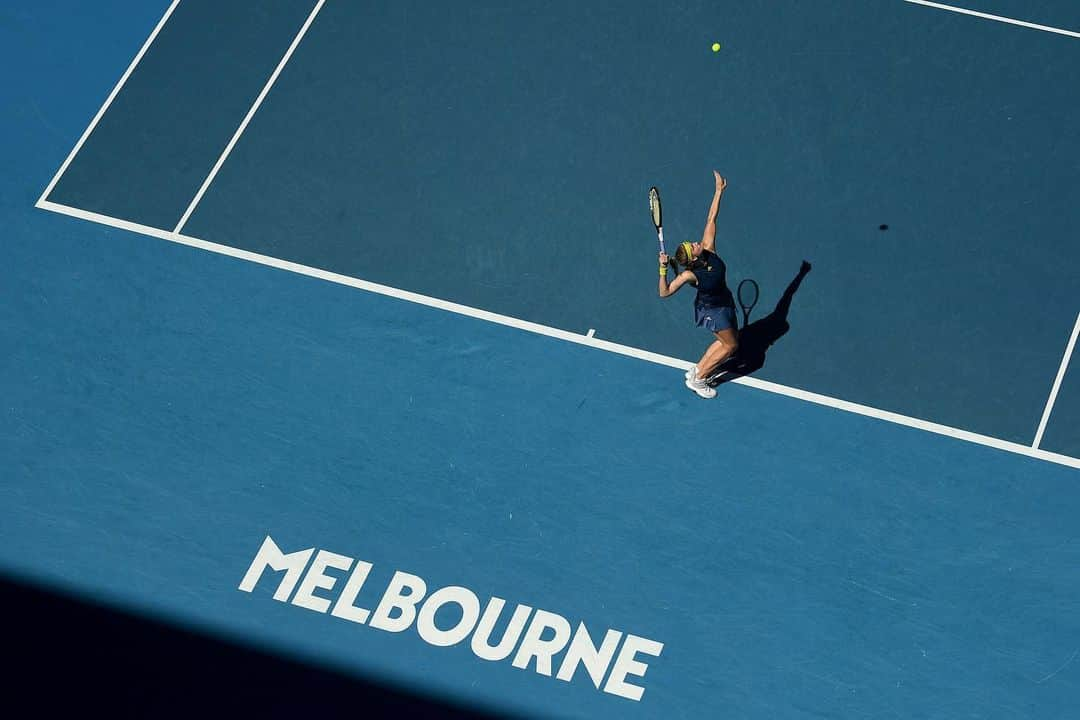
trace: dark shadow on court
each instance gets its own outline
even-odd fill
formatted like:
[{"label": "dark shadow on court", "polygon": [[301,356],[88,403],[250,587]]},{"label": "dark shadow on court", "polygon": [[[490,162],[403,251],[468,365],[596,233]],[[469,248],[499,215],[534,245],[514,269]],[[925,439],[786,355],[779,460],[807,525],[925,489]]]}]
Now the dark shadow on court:
[{"label": "dark shadow on court", "polygon": [[0,631],[8,664],[4,679],[6,706],[32,708],[34,717],[180,718],[302,718],[325,717],[377,718],[439,718],[481,720],[512,717],[467,708],[378,683],[253,650],[202,634],[183,630],[7,578],[0,578]]},{"label": "dark shadow on court", "polygon": [[710,385],[715,386],[755,372],[764,366],[767,352],[778,340],[791,329],[787,319],[792,300],[802,281],[811,269],[810,263],[803,261],[798,273],[789,284],[772,312],[758,320],[751,322],[739,331],[739,346],[735,355],[723,362],[710,379]]}]

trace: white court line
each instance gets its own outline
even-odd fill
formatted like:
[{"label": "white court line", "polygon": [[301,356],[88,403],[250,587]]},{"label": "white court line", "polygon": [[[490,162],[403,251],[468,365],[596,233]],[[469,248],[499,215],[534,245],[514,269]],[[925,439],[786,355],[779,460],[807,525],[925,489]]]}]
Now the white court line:
[{"label": "white court line", "polygon": [[180,233],[220,169],[228,157],[240,137],[257,111],[286,64],[297,47],[326,0],[318,0],[315,6],[302,27],[287,50],[250,109],[201,186],[194,198],[189,205],[175,228],[174,232]]},{"label": "white court line", "polygon": [[1047,26],[967,9],[924,0],[904,0],[906,2],[963,14],[1037,30],[1073,37],[1080,38],[1080,32],[1073,31]]},{"label": "white court line", "polygon": [[68,167],[130,76],[158,34],[181,0],[174,0],[171,4],[111,92],[59,169],[41,195],[39,202],[45,200]]},{"label": "white court line", "polygon": [[1064,377],[1080,331],[1080,315],[1079,313],[1060,366],[1034,440],[1032,445],[1033,449],[1039,447],[1060,387]]},{"label": "white court line", "polygon": [[[683,370],[690,368],[692,362],[551,327],[311,267],[207,241],[170,231],[150,227],[39,199],[38,208],[118,228],[331,282],[519,329],[538,334]],[[875,408],[750,377],[742,377],[731,381],[742,385],[853,413],[1037,459],[1080,469],[1080,459]]]},{"label": "white court line", "polygon": [[[38,208],[157,238],[376,293],[604,350],[679,369],[687,369],[694,363],[594,338],[592,331],[586,336],[361,280],[183,235],[179,232],[287,60],[324,2],[320,0],[251,110],[175,230],[167,231],[51,202],[47,198],[180,1],[174,0],[36,203]],[[1074,458],[1011,442],[749,377],[743,377],[732,382],[814,403],[1030,457],[1080,469],[1080,458]],[[1078,34],[918,0],[907,1],[1069,35]]]}]

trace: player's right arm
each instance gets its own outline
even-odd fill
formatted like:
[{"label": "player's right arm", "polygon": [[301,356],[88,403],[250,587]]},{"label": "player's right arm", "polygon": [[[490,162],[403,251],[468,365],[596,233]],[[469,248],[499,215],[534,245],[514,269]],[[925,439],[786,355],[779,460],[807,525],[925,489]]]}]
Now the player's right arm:
[{"label": "player's right arm", "polygon": [[659,297],[664,298],[671,296],[681,287],[688,282],[693,284],[696,279],[692,271],[687,270],[682,272],[668,284],[667,275],[668,268],[666,255],[661,254],[660,258],[660,273],[658,287]]},{"label": "player's right arm", "polygon": [[715,253],[716,218],[718,214],[720,201],[727,184],[726,179],[721,176],[718,172],[714,170],[715,188],[714,195],[709,208],[701,242],[704,249]]}]

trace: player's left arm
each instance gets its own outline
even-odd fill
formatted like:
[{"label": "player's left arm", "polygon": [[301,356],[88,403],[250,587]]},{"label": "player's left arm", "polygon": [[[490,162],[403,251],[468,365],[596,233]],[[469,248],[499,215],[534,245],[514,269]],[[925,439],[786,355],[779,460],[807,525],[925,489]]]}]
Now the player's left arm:
[{"label": "player's left arm", "polygon": [[727,184],[726,180],[714,169],[715,185],[715,190],[708,213],[704,230],[701,242],[703,248],[711,252],[715,252],[716,219],[718,215],[720,201]]}]

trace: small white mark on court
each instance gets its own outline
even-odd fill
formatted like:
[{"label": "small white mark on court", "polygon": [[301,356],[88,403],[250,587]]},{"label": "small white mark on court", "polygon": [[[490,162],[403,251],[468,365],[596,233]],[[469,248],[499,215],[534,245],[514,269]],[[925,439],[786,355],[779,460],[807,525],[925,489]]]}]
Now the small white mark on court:
[{"label": "small white mark on court", "polygon": [[1080,649],[1076,649],[1072,654],[1058,669],[1039,680],[1035,681],[1037,684],[1041,684],[1051,679],[1060,673],[1069,665],[1073,662],[1080,653]]},{"label": "small white mark on court", "polygon": [[596,332],[594,328],[590,328],[587,333],[586,336],[590,338],[594,337]]},{"label": "small white mark on court", "polygon": [[908,604],[904,601],[873,588],[849,579],[847,582],[852,585],[894,602],[902,604]]}]

